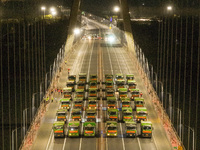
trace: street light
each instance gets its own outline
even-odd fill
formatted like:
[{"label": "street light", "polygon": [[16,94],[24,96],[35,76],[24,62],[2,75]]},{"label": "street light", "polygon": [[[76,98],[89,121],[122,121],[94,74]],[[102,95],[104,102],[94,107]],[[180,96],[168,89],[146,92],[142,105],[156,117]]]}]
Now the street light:
[{"label": "street light", "polygon": [[167,6],[167,10],[170,11],[172,10],[172,6]]},{"label": "street light", "polygon": [[44,15],[45,17],[45,13],[46,7],[42,6],[41,9],[43,12],[44,10]]},{"label": "street light", "polygon": [[119,12],[120,10],[121,9],[117,6],[115,6],[114,9],[115,12]]},{"label": "street light", "polygon": [[74,31],[75,36],[76,35],[80,34],[80,29],[79,28],[75,28]]}]

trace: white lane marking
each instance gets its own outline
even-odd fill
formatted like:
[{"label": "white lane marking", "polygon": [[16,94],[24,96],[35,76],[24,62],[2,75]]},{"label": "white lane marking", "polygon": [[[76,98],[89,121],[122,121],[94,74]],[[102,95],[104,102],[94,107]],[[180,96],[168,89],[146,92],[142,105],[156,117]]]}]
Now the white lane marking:
[{"label": "white lane marking", "polygon": [[66,139],[65,137],[63,146],[62,150],[66,149],[65,148],[66,143]]},{"label": "white lane marking", "polygon": [[124,137],[123,138],[122,126],[120,122],[120,125],[121,130],[122,140],[123,150],[125,150]]},{"label": "white lane marking", "polygon": [[46,147],[46,150],[49,150],[49,145],[52,140],[53,136],[53,130],[51,130],[51,133]]},{"label": "white lane marking", "polygon": [[158,150],[158,146],[156,145],[158,145],[156,140],[155,139],[153,132],[152,133],[152,138],[154,142],[154,144],[157,150]]},{"label": "white lane marking", "polygon": [[140,150],[142,150],[142,149],[139,138],[137,136],[137,139]]}]

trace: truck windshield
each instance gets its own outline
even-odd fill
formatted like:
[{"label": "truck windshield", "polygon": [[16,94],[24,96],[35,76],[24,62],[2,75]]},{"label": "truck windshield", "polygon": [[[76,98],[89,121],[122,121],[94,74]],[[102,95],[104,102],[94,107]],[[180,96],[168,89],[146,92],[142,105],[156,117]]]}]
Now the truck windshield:
[{"label": "truck windshield", "polygon": [[97,92],[95,91],[90,91],[90,93],[95,94]]},{"label": "truck windshield", "polygon": [[57,112],[57,116],[65,116],[67,114],[63,112],[59,112],[58,114]]},{"label": "truck windshield", "polygon": [[97,83],[93,82],[89,84],[92,86],[96,86],[96,84]]},{"label": "truck windshield", "polygon": [[108,130],[117,130],[117,127],[108,127]]},{"label": "truck windshield", "polygon": [[136,104],[143,104],[145,102],[141,101],[136,101]]},{"label": "truck windshield", "polygon": [[68,127],[70,128],[68,129],[73,131],[74,130],[78,130],[78,127]]},{"label": "truck windshield", "polygon": [[96,104],[96,101],[89,101],[89,104]]},{"label": "truck windshield", "polygon": [[136,114],[139,116],[146,116],[148,114],[145,112],[140,112]]},{"label": "truck windshield", "polygon": [[134,126],[129,127],[131,126],[127,127],[127,130],[136,130],[136,127]]},{"label": "truck windshield", "polygon": [[66,102],[62,102],[62,104],[70,104],[70,102],[68,101],[64,101]]},{"label": "truck windshield", "polygon": [[139,95],[139,92],[131,92],[133,96],[134,95]]},{"label": "truck windshield", "polygon": [[95,116],[96,113],[92,113],[91,112],[87,113],[87,116]]},{"label": "truck windshield", "polygon": [[72,112],[73,116],[78,116],[82,114],[79,112],[73,112],[73,114]]},{"label": "truck windshield", "polygon": [[82,76],[83,77],[79,77],[79,79],[86,79],[86,77]]},{"label": "truck windshield", "polygon": [[83,102],[81,101],[74,101],[75,104],[81,104]]},{"label": "truck windshield", "polygon": [[110,112],[110,115],[116,115],[116,112]]},{"label": "truck windshield", "polygon": [[77,92],[77,95],[83,95],[83,92]]},{"label": "truck windshield", "polygon": [[82,83],[80,84],[79,82],[78,86],[83,86],[86,85]]},{"label": "truck windshield", "polygon": [[54,126],[54,129],[63,129],[63,126]]},{"label": "truck windshield", "polygon": [[143,129],[146,130],[151,130],[152,129],[151,126],[144,126]]},{"label": "truck windshield", "polygon": [[94,129],[94,127],[85,127],[85,130],[93,131]]},{"label": "truck windshield", "polygon": [[111,86],[113,84],[111,83],[106,83],[107,86]]},{"label": "truck windshield", "polygon": [[124,115],[125,116],[131,116],[133,114],[129,112],[125,112]]},{"label": "truck windshield", "polygon": [[129,102],[122,102],[122,105],[129,105],[131,103]]},{"label": "truck windshield", "polygon": [[108,104],[116,104],[116,101],[108,101]]}]

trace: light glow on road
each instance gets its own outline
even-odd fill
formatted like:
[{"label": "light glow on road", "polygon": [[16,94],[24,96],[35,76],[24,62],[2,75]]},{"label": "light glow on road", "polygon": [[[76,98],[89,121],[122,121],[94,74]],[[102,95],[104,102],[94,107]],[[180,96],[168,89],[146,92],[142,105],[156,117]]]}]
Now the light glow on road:
[{"label": "light glow on road", "polygon": [[75,28],[74,30],[74,34],[78,35],[79,33],[80,35],[80,29],[79,28]]}]

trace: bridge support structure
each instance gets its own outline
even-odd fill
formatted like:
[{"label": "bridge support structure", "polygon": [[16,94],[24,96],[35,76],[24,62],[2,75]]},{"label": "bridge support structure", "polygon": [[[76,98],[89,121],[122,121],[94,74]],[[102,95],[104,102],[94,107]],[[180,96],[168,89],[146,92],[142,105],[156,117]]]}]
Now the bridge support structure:
[{"label": "bridge support structure", "polygon": [[127,40],[127,44],[128,50],[132,52],[133,56],[135,56],[136,58],[135,46],[133,37],[132,32],[130,17],[128,4],[127,1],[128,0],[119,0],[121,7],[121,12],[123,20],[124,27],[126,40]]},{"label": "bridge support structure", "polygon": [[77,24],[77,19],[80,6],[80,4],[81,0],[74,0],[72,6],[70,16],[69,26],[68,30],[68,34],[65,46],[65,57],[66,55],[72,47],[73,46],[74,38],[74,32],[73,32]]}]

